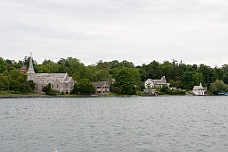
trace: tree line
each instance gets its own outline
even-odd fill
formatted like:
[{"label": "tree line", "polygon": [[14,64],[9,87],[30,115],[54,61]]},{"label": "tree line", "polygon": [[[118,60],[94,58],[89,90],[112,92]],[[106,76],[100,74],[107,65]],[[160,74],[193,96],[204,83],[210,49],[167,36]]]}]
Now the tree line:
[{"label": "tree line", "polygon": [[[215,67],[213,68],[207,65],[203,64],[198,65],[196,64],[186,64],[181,61],[179,62],[175,60],[169,61],[165,61],[161,63],[154,60],[148,64],[144,64],[136,66],[131,62],[124,60],[120,62],[118,60],[114,60],[109,62],[103,61],[101,60],[96,63],[92,65],[86,65],[76,58],[69,57],[67,58],[61,58],[56,62],[46,59],[40,64],[33,60],[34,69],[36,73],[63,73],[67,72],[76,82],[75,89],[80,90],[80,86],[83,86],[86,93],[86,86],[81,84],[88,84],[88,86],[91,86],[91,82],[103,81],[107,81],[114,78],[116,80],[112,85],[112,91],[119,94],[134,94],[138,91],[142,91],[144,88],[144,83],[148,78],[155,79],[159,79],[163,76],[165,76],[171,87],[174,87],[188,90],[192,90],[193,86],[201,84],[206,87],[212,92],[227,91],[228,87],[228,64],[225,64],[220,67]],[[19,70],[23,64],[28,68],[30,56],[25,56],[24,60],[16,62],[12,60],[0,58],[0,90],[5,89],[24,92],[28,92],[33,90],[34,86],[33,82],[27,82],[26,74],[20,73]],[[91,88],[87,89],[91,91]]]}]

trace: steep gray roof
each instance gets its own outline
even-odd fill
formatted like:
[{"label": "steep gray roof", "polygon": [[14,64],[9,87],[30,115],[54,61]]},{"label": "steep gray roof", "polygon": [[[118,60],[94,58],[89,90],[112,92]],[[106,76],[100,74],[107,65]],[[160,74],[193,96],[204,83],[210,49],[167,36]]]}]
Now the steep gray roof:
[{"label": "steep gray roof", "polygon": [[71,77],[70,76],[69,78],[67,73],[37,73],[33,76],[34,80],[34,81],[39,82],[53,82],[57,80],[61,82],[66,82],[73,81]]},{"label": "steep gray roof", "polygon": [[106,81],[100,81],[98,82],[92,82],[92,84],[96,87],[102,86],[106,84]]},{"label": "steep gray roof", "polygon": [[30,59],[28,71],[28,74],[34,74],[35,72],[33,67],[33,63],[32,54],[30,52]]}]

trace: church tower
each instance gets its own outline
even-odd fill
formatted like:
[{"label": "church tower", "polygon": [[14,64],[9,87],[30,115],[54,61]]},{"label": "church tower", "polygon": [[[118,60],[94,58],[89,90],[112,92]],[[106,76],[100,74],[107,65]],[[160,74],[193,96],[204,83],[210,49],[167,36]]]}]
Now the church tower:
[{"label": "church tower", "polygon": [[35,70],[34,72],[33,64],[32,53],[30,53],[30,59],[28,73],[27,71],[28,76],[28,80],[32,80],[34,75],[35,75]]}]

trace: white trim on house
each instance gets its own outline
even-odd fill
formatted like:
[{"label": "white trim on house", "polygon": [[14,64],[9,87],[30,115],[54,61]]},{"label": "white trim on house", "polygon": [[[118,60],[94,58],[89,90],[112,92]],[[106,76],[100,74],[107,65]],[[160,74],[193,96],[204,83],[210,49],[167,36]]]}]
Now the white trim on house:
[{"label": "white trim on house", "polygon": [[193,90],[193,94],[196,95],[201,96],[205,95],[205,92],[207,89],[203,87],[201,83],[200,84],[199,86],[194,86]]},{"label": "white trim on house", "polygon": [[161,79],[147,79],[144,84],[144,85],[146,89],[157,88],[162,88],[160,87],[165,86],[169,87],[170,84],[166,82],[168,81],[166,80],[165,76],[162,76]]}]

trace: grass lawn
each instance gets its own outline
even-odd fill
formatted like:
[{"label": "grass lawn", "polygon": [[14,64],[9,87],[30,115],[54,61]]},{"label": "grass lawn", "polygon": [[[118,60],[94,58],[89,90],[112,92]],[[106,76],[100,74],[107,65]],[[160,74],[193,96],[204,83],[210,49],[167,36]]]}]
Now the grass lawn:
[{"label": "grass lawn", "polygon": [[[13,91],[3,90],[1,91],[0,92],[0,98],[3,97],[35,97],[35,96],[39,97],[41,96],[46,97],[50,97],[50,95],[48,95],[41,93],[28,93],[16,92],[16,93]],[[59,94],[57,95],[52,96],[55,97],[89,97],[92,95],[84,95],[68,94],[62,94],[64,95]],[[122,96],[130,96],[128,95],[120,95],[110,92],[112,93],[110,93],[107,95],[105,96],[109,97]]]},{"label": "grass lawn", "polygon": [[[30,96],[28,97],[33,96],[41,96],[45,97],[50,96],[42,93],[27,93],[17,92],[15,93],[14,91],[10,91],[2,90],[4,91],[0,91],[0,98],[1,96],[4,97],[21,97],[25,96],[23,97]],[[58,94],[60,95],[54,95],[53,98],[54,96],[59,97],[73,97],[78,95],[66,94],[62,95]]]},{"label": "grass lawn", "polygon": [[46,96],[44,94],[38,93],[26,93],[16,92],[16,93],[13,91],[7,91],[3,90],[5,91],[0,91],[0,96]]}]

